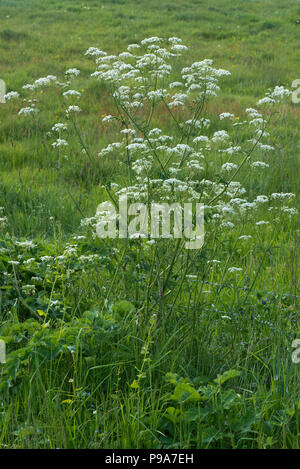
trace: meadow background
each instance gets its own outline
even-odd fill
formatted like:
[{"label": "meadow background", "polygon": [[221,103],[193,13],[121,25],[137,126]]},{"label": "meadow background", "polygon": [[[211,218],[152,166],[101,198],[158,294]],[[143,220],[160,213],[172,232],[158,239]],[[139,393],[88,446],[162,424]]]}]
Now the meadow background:
[{"label": "meadow background", "polygon": [[[7,363],[0,365],[0,447],[68,448],[300,448],[300,365],[292,362],[292,341],[299,336],[299,218],[283,219],[275,231],[272,226],[259,235],[251,222],[243,226],[240,234],[253,234],[253,245],[236,248],[233,234],[224,236],[200,251],[194,266],[201,272],[197,302],[188,295],[189,287],[160,304],[154,294],[149,299],[145,316],[140,299],[144,284],[151,281],[151,263],[146,261],[141,272],[136,270],[137,260],[134,248],[123,257],[114,251],[114,244],[104,244],[82,232],[81,218],[93,216],[99,201],[99,183],[104,180],[117,182],[122,179],[122,169],[114,157],[101,167],[101,176],[80,151],[68,154],[68,162],[59,162],[46,133],[62,116],[61,91],[55,88],[41,93],[42,111],[34,121],[18,115],[20,103],[0,104],[0,205],[7,222],[1,230],[0,336],[7,343]],[[22,85],[51,74],[61,78],[68,68],[77,67],[81,72],[75,83],[81,92],[84,111],[83,136],[93,152],[114,140],[115,136],[102,122],[102,116],[111,113],[111,102],[105,86],[87,78],[94,70],[93,62],[83,54],[92,45],[114,54],[148,36],[181,37],[189,49],[185,62],[212,58],[216,66],[230,71],[232,75],[224,80],[219,97],[208,104],[207,115],[216,127],[219,114],[224,111],[243,115],[244,107],[253,107],[269,88],[280,85],[290,88],[293,80],[299,78],[300,3],[296,1],[195,1],[118,0],[114,1],[28,1],[0,0],[0,76],[6,83],[8,91],[22,92]],[[250,194],[296,193],[294,206],[299,207],[299,106],[289,101],[273,129],[272,143],[275,147],[267,173],[244,173],[244,184]],[[226,274],[228,267],[239,262],[245,266],[245,275],[237,279]],[[211,270],[201,269],[214,254],[225,268]],[[167,112],[157,118],[157,125],[167,125]],[[181,280],[177,273],[171,280],[171,290]],[[20,267],[12,265],[11,260],[30,261]],[[36,286],[34,294],[23,287],[34,282]],[[75,132],[72,136],[74,147],[81,145]],[[156,311],[156,320],[149,316],[148,310]],[[165,261],[167,267],[171,258],[166,250]],[[59,262],[60,255],[65,255],[66,261]],[[32,240],[33,247],[22,244]]]}]

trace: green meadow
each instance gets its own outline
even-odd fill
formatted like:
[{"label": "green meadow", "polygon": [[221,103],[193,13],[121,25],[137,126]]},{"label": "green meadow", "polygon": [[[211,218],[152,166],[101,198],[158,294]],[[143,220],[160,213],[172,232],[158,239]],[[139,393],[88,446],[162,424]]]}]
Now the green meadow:
[{"label": "green meadow", "polygon": [[[299,122],[300,106],[290,95],[276,105],[256,105],[277,86],[293,91],[292,82],[299,78],[300,5],[297,1],[263,0],[175,0],[119,0],[87,1],[0,0],[0,78],[6,83],[7,101],[0,104],[0,348],[5,342],[6,360],[0,363],[0,448],[197,449],[300,449],[300,424],[299,229]],[[182,239],[102,239],[95,234],[95,213],[99,204],[108,200],[115,203],[120,189],[128,188],[144,201],[144,187],[155,201],[190,201],[189,196],[205,204],[205,237],[202,249],[186,250]],[[96,68],[94,56],[85,54],[90,47],[97,48],[103,70],[110,70],[98,50],[114,57],[133,44],[152,38],[180,38],[188,50],[171,58],[173,71],[158,76],[145,66],[149,88],[140,110],[140,95],[116,94],[115,82],[91,76]],[[214,61],[202,95],[191,88],[181,106],[167,102],[184,68],[208,58]],[[51,75],[47,85],[24,86]],[[145,91],[132,77],[128,78],[129,88]],[[187,73],[203,85],[204,79],[189,69]],[[206,91],[218,81],[217,97]],[[148,163],[136,152],[134,145],[144,151]],[[155,95],[159,87],[169,89],[165,95]],[[63,123],[67,130],[53,130],[56,123]],[[219,79],[218,69],[230,71]],[[133,64],[133,56],[123,58]],[[107,115],[117,116],[111,123]]]}]

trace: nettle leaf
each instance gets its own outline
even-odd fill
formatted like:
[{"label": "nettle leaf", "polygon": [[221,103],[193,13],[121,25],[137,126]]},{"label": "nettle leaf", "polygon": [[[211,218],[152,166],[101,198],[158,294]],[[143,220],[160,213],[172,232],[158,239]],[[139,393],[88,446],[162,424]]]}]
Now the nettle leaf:
[{"label": "nettle leaf", "polygon": [[176,384],[178,380],[178,374],[170,372],[167,373],[165,378],[167,382],[172,384]]},{"label": "nettle leaf", "polygon": [[121,301],[117,301],[112,307],[112,312],[118,315],[122,318],[127,315],[132,313],[135,311],[135,307],[133,304],[126,300],[119,300]]},{"label": "nettle leaf", "polygon": [[175,409],[175,408],[171,406],[167,408],[165,413],[165,417],[169,420],[174,424],[179,423],[182,419],[181,413],[179,409]]},{"label": "nettle leaf", "polygon": [[135,379],[130,385],[131,388],[133,389],[137,389],[139,388],[139,384],[137,380]]},{"label": "nettle leaf", "polygon": [[14,357],[13,359],[8,359],[5,368],[5,370],[8,376],[10,376],[11,379],[14,380],[16,379],[21,362],[21,360],[19,359]]},{"label": "nettle leaf", "polygon": [[222,400],[220,407],[222,409],[229,409],[234,406],[235,406],[238,401],[238,398],[236,393],[231,389],[230,389],[225,392],[222,392],[221,396]]},{"label": "nettle leaf", "polygon": [[200,409],[200,407],[194,407],[190,409],[189,409],[184,412],[184,421],[187,422],[194,422],[200,420],[202,413]]},{"label": "nettle leaf", "polygon": [[250,431],[252,427],[256,422],[259,419],[260,415],[256,415],[255,411],[251,409],[242,417],[238,419],[233,423],[232,424],[232,429],[234,432],[241,433],[246,433]]},{"label": "nettle leaf", "polygon": [[215,441],[221,440],[223,436],[222,432],[220,430],[213,426],[209,426],[203,433],[203,442],[207,444],[210,444]]},{"label": "nettle leaf", "polygon": [[203,399],[201,396],[191,385],[187,383],[182,382],[177,384],[175,388],[174,393],[171,397],[171,399],[179,403],[187,402],[191,402],[198,401]]},{"label": "nettle leaf", "polygon": [[233,369],[225,372],[221,375],[218,375],[214,382],[220,385],[223,384],[230,379],[235,377],[240,376],[241,373],[238,371]]}]

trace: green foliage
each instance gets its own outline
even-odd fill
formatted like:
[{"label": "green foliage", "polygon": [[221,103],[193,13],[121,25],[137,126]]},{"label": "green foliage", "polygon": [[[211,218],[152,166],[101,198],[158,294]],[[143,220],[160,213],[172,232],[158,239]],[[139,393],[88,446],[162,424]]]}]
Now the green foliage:
[{"label": "green foliage", "polygon": [[[250,397],[245,401],[235,388],[231,388],[220,386],[230,379],[238,377],[241,373],[236,370],[228,370],[212,382],[203,385],[203,377],[190,380],[171,373],[166,374],[167,381],[175,387],[173,394],[165,396],[166,403],[173,401],[173,405],[166,408],[164,415],[164,419],[171,422],[162,424],[166,435],[164,442],[167,447],[180,447],[184,444],[181,440],[182,431],[188,436],[188,448],[237,448],[241,449],[249,447],[249,442],[254,442],[258,437],[265,447],[271,447],[276,444],[276,438],[278,434],[279,425],[264,421],[271,409],[264,406],[257,395],[256,399]],[[280,414],[291,431],[296,431],[296,422],[297,408],[286,410]],[[275,413],[276,406],[273,404]],[[288,415],[292,416],[291,420]]]}]

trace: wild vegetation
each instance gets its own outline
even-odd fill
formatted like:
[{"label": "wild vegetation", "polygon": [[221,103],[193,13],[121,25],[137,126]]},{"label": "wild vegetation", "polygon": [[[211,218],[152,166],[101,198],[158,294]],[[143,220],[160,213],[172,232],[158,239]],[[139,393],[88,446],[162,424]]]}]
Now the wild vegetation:
[{"label": "wild vegetation", "polygon": [[[193,0],[170,2],[118,0],[78,2],[0,0],[0,27],[1,77],[7,84],[6,103],[0,105],[0,145],[1,167],[0,194],[0,339],[6,343],[6,363],[0,364],[0,448],[300,448],[300,366],[292,344],[299,336],[299,109],[291,98],[291,83],[297,78],[299,5],[265,0],[204,3]],[[116,238],[99,238],[99,225],[124,195],[133,203],[203,203],[205,240],[201,249],[187,249],[186,238],[168,236],[154,239],[141,230],[142,220],[134,224],[136,234],[120,238],[121,222],[117,215],[109,219],[116,230]]]}]

